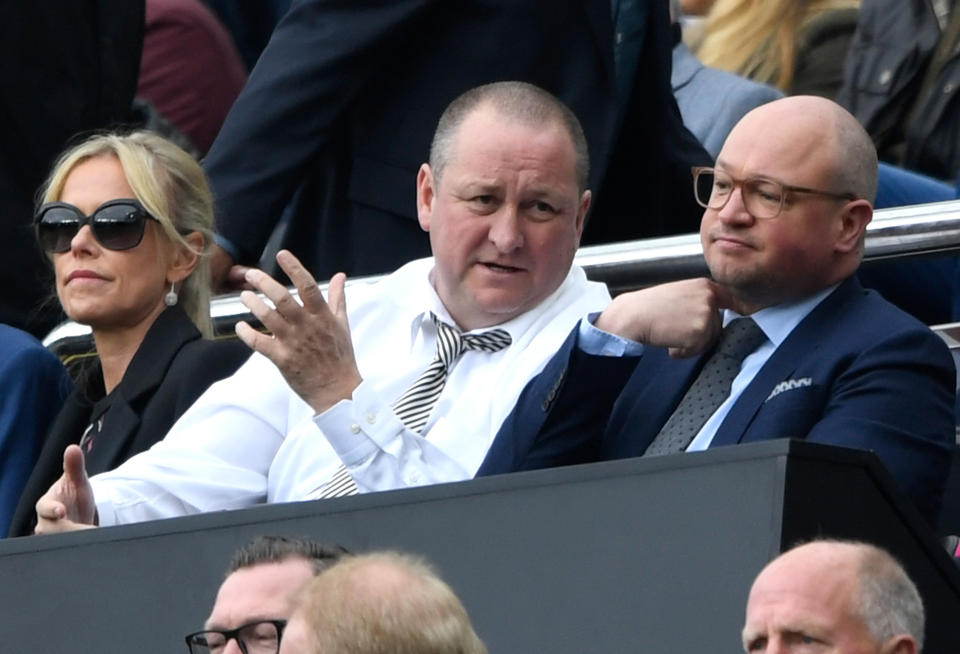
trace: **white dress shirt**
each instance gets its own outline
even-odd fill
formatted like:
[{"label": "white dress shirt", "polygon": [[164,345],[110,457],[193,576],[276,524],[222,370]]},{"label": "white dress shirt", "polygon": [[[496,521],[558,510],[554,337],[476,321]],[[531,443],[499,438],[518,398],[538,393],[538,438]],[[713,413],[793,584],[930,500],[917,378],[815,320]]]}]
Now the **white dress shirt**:
[{"label": "white dress shirt", "polygon": [[[687,452],[706,450],[732,407],[766,362],[802,320],[821,302],[837,288],[836,284],[802,300],[782,304],[759,310],[750,316],[768,338],[753,352],[745,358],[737,375],[732,382],[730,394],[704,424],[687,448]],[[578,338],[578,347],[588,354],[606,356],[634,356],[642,354],[643,345],[599,329],[593,325],[600,313],[593,313],[580,323]],[[741,316],[733,310],[723,310],[723,326]]]},{"label": "white dress shirt", "polygon": [[436,328],[428,317],[431,311],[447,323],[454,324],[429,281],[433,259],[413,261],[378,283],[350,285],[347,290],[347,308],[357,362],[363,381],[351,397],[318,415],[289,388],[276,366],[257,353],[232,376],[212,386],[177,422],[163,441],[112,471],[91,478],[102,526],[273,502],[313,499],[343,462],[362,492],[473,478],[501,424],[524,387],[559,348],[581,315],[604,308],[610,300],[605,285],[587,281],[582,270],[575,266],[558,289],[535,309],[498,326],[511,334],[512,344],[498,353],[466,351],[452,369],[422,435],[407,430],[390,407],[436,356]]}]

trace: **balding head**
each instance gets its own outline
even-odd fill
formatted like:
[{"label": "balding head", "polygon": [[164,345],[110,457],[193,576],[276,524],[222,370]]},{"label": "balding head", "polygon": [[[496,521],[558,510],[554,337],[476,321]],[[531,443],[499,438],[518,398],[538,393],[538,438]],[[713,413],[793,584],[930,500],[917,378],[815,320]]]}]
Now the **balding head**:
[{"label": "balding head", "polygon": [[701,225],[701,236],[705,257],[715,280],[726,286],[749,312],[785,302],[799,300],[839,282],[853,274],[861,262],[864,233],[872,215],[872,201],[876,191],[877,157],[868,136],[845,110],[830,100],[809,96],[794,96],[768,103],[749,112],[730,133],[717,159],[714,186],[698,181],[698,188],[713,189],[709,203]]},{"label": "balding head", "polygon": [[475,633],[465,609],[451,589],[422,560],[391,552],[381,552],[345,558],[312,581],[305,590],[284,636],[281,654],[391,654],[397,652],[413,654],[486,654],[486,649]]},{"label": "balding head", "polygon": [[921,650],[923,636],[923,607],[916,588],[899,564],[885,551],[865,543],[824,540],[799,546],[774,559],[757,577],[750,592],[743,635],[744,648],[748,652],[800,652],[812,642],[820,646],[820,651],[842,654],[915,654]]}]

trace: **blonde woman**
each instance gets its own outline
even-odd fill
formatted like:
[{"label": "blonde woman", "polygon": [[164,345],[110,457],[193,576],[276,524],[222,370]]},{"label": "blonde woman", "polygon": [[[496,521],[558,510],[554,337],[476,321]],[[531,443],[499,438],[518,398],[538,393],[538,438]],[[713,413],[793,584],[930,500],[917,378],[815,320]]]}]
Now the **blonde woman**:
[{"label": "blonde woman", "polygon": [[842,83],[844,60],[857,23],[859,0],[716,0],[707,16],[702,39],[696,48],[696,54],[705,65],[723,69],[760,82],[771,84],[791,95],[810,94],[833,98]]},{"label": "blonde woman", "polygon": [[93,136],[60,157],[43,190],[42,203],[35,218],[38,241],[53,262],[57,296],[68,318],[91,327],[98,356],[95,364],[83,373],[53,425],[19,503],[11,528],[11,535],[31,533],[35,502],[61,474],[64,449],[75,442],[83,450],[89,475],[108,470],[161,439],[175,421],[210,384],[232,373],[250,353],[240,341],[215,343],[202,337],[210,336],[208,252],[213,221],[212,200],[203,171],[189,154],[157,135],[144,131]]}]

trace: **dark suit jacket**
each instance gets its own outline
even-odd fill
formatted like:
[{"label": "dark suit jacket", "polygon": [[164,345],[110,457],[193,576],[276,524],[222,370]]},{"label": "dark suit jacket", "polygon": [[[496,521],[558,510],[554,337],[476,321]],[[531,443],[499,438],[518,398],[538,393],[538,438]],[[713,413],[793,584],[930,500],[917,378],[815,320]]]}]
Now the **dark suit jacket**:
[{"label": "dark suit jacket", "polygon": [[[718,429],[710,447],[777,438],[795,438],[874,451],[924,515],[935,525],[954,447],[954,401],[955,373],[952,359],[944,343],[927,328],[871,291],[862,289],[854,279],[848,279],[813,310],[784,341],[749,384]],[[559,353],[525,389],[513,413],[506,419],[477,475],[481,475],[589,461],[642,455],[679,403],[708,356],[672,360],[663,348],[646,348],[640,360],[587,356],[576,347],[576,330]]]},{"label": "dark suit jacket", "polygon": [[6,533],[22,490],[34,466],[55,413],[61,406],[73,387],[73,382],[58,358],[30,335],[0,323],[0,533]]},{"label": "dark suit jacket", "polygon": [[460,93],[485,82],[516,79],[532,82],[556,94],[573,109],[582,121],[591,151],[591,184],[596,201],[586,228],[585,243],[696,231],[702,211],[694,202],[689,167],[711,161],[694,137],[683,127],[670,87],[671,36],[665,1],[648,0],[646,32],[625,36],[643,41],[625,119],[618,106],[613,54],[613,32],[609,0],[450,0],[309,0],[295,4],[276,30],[204,162],[218,202],[218,232],[241,249],[241,262],[250,263],[258,257],[289,199],[295,193],[285,242],[321,279],[339,270],[354,274],[385,272],[429,252],[429,241],[416,222],[415,179],[419,165],[427,159],[432,135],[444,107]]},{"label": "dark suit jacket", "polygon": [[[112,402],[103,416],[105,430],[98,436],[93,457],[98,465],[88,465],[88,473],[93,474],[111,469],[162,439],[173,424],[211,384],[232,374],[250,355],[250,351],[240,340],[210,341],[201,339],[200,333],[182,310],[173,307],[163,312],[151,327],[118,386],[112,392]],[[52,425],[37,463],[22,494],[11,524],[10,536],[30,535],[35,523],[35,503],[61,475],[63,452],[67,445],[77,443],[90,422],[93,405],[103,394],[102,375],[98,363],[69,397]]]}]

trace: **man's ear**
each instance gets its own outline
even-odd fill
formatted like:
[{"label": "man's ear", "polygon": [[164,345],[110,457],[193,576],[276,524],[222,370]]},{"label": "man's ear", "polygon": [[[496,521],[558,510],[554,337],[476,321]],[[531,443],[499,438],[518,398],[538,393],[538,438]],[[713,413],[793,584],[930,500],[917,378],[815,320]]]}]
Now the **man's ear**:
[{"label": "man's ear", "polygon": [[901,634],[893,637],[883,644],[880,650],[881,654],[918,654],[919,650],[916,642],[912,636],[905,634]]},{"label": "man's ear", "polygon": [[203,252],[205,241],[204,236],[199,231],[194,231],[183,236],[189,245],[189,249],[175,244],[173,256],[168,267],[167,278],[169,282],[179,282],[188,277],[198,264],[200,257],[198,253]]},{"label": "man's ear", "polygon": [[872,218],[873,208],[867,200],[860,199],[847,202],[843,209],[840,219],[840,227],[835,244],[835,250],[840,253],[847,253],[857,250],[861,245],[866,228]]},{"label": "man's ear", "polygon": [[578,246],[582,236],[585,223],[586,217],[590,207],[592,199],[592,195],[590,190],[585,190],[582,195],[576,218],[576,229]]},{"label": "man's ear", "polygon": [[430,232],[430,224],[435,196],[435,185],[433,173],[428,163],[423,163],[420,168],[417,177],[417,202],[418,220],[421,227],[426,232]]}]

